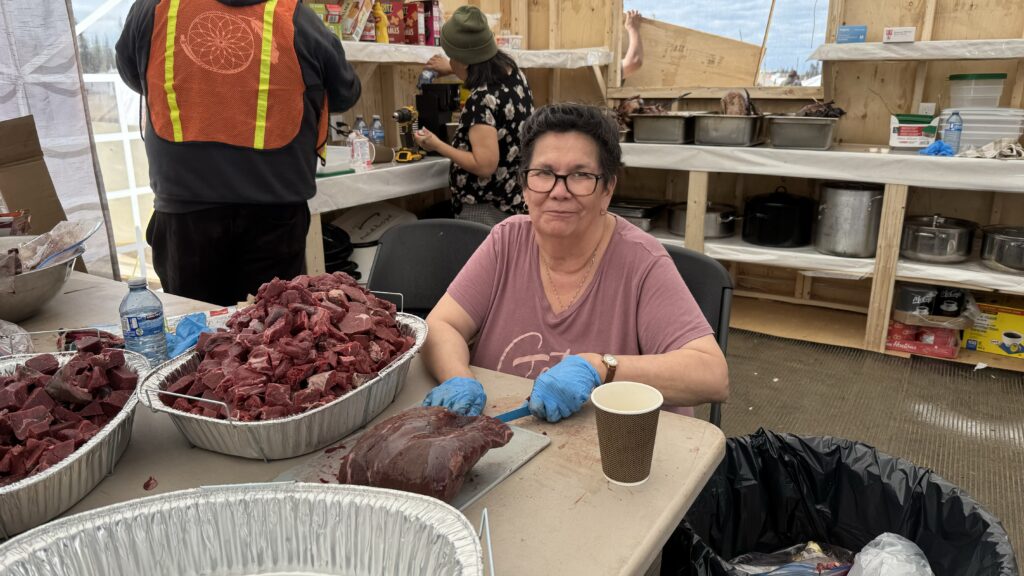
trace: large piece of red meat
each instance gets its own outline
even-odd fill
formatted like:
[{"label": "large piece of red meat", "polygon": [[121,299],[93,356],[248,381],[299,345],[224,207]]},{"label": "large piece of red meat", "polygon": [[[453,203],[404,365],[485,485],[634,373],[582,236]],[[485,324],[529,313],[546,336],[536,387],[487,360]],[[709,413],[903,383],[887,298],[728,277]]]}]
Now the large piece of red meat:
[{"label": "large piece of red meat", "polygon": [[511,440],[513,433],[509,426],[499,420],[486,416],[471,417],[458,415],[442,407],[416,407],[400,413],[377,424],[362,435],[350,451],[342,460],[339,477],[341,483],[396,489],[430,496],[449,502],[457,495],[465,480],[466,475],[488,450],[504,446]]}]

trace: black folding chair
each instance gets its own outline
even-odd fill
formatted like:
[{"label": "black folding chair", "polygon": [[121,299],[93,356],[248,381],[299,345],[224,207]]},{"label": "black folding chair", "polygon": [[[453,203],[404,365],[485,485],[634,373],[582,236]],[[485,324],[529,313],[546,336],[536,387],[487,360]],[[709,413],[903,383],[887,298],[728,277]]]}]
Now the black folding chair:
[{"label": "black folding chair", "polygon": [[[731,277],[722,264],[707,255],[678,246],[666,245],[666,249],[673,260],[680,274],[715,333],[716,340],[724,354],[727,347],[733,288]],[[709,421],[721,428],[721,403],[712,403]]]},{"label": "black folding chair", "polygon": [[378,295],[403,306],[404,311],[424,318],[442,297],[450,284],[474,252],[488,235],[491,228],[485,225],[469,221],[450,219],[427,219],[397,226],[389,230],[381,237],[366,287],[371,291],[399,293],[401,298],[384,294]]}]

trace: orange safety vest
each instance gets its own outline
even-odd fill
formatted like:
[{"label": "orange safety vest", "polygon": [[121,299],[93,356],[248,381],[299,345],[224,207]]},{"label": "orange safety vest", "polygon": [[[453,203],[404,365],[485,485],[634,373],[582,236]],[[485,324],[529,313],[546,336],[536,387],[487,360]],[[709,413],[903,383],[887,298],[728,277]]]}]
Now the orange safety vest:
[{"label": "orange safety vest", "polygon": [[[258,150],[282,148],[294,140],[301,127],[306,89],[294,44],[294,15],[299,0],[272,0],[247,6],[227,6],[215,0],[160,0],[156,10],[147,75],[147,102],[154,131],[159,137],[172,142],[215,142]],[[328,117],[326,95],[320,121],[318,143],[325,143]]]}]

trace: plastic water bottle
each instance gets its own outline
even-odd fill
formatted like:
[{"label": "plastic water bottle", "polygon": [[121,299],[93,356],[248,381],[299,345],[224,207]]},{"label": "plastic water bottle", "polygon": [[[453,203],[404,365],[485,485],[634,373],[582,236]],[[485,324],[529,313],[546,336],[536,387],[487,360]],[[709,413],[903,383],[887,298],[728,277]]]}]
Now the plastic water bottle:
[{"label": "plastic water bottle", "polygon": [[961,117],[957,111],[953,111],[947,122],[943,133],[942,140],[953,150],[954,154],[958,153],[960,148],[961,137],[963,129],[963,122]]},{"label": "plastic water bottle", "polygon": [[380,115],[372,115],[372,122],[370,132],[370,138],[373,143],[377,145],[384,145],[385,135],[384,129]]},{"label": "plastic water bottle", "polygon": [[352,168],[357,171],[364,171],[372,167],[373,153],[371,149],[372,144],[370,140],[359,131],[355,129],[349,137],[349,143],[351,148],[352,160]]},{"label": "plastic water bottle", "polygon": [[370,133],[369,128],[362,115],[356,115],[356,121],[354,127],[353,127],[355,131],[360,132],[364,136],[368,138],[370,137]]},{"label": "plastic water bottle", "polygon": [[122,301],[119,310],[126,349],[144,355],[153,367],[167,360],[167,353],[163,305],[154,293],[148,289],[146,279],[139,278],[128,281],[129,291]]},{"label": "plastic water bottle", "polygon": [[424,85],[430,84],[438,77],[438,73],[434,70],[430,69],[424,69],[421,73],[417,81],[417,89],[422,89]]}]

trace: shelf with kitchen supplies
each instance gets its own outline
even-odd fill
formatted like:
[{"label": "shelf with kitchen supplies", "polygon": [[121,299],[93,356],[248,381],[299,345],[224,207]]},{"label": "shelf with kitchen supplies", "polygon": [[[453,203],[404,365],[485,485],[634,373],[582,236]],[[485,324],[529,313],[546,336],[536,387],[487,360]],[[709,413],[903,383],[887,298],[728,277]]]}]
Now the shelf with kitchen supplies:
[{"label": "shelf with kitchen supplies", "polygon": [[[356,63],[411,65],[424,65],[432,56],[445,55],[441,47],[367,42],[343,41],[342,44],[348,61]],[[604,47],[551,50],[507,50],[520,67],[526,69],[573,69],[597,66],[606,66],[612,61],[611,52]]]},{"label": "shelf with kitchen supplies", "polygon": [[923,262],[900,258],[896,268],[896,280],[901,281],[938,284],[946,286],[953,286],[973,290],[1001,292],[1007,294],[1024,295],[1024,276],[991,269],[975,258],[966,262],[945,264]]},{"label": "shelf with kitchen supplies", "polygon": [[1024,58],[1024,39],[984,39],[982,40],[937,40],[902,43],[865,42],[859,43],[827,43],[819,46],[808,59],[824,61],[907,61],[992,60]]}]

